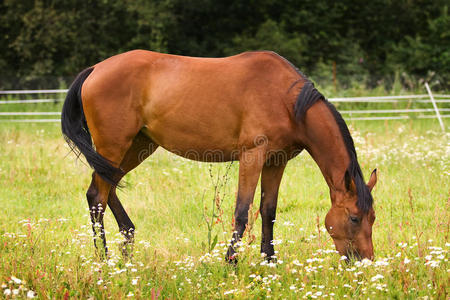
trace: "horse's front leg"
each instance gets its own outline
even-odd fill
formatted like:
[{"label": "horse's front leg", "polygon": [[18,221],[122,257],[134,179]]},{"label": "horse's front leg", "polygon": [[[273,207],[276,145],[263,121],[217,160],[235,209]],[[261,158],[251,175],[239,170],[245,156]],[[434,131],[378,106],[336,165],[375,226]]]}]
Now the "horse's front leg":
[{"label": "horse's front leg", "polygon": [[265,254],[267,260],[271,260],[274,259],[273,232],[273,228],[276,216],[277,200],[279,187],[286,164],[284,162],[279,164],[266,164],[263,168],[261,178],[261,198],[260,211],[262,219],[262,230],[261,253]]},{"label": "horse's front leg", "polygon": [[231,263],[237,263],[236,254],[237,247],[236,243],[240,241],[247,225],[248,221],[248,215],[250,206],[253,202],[254,195],[255,191],[265,158],[265,147],[259,146],[242,153],[240,157],[239,176],[239,185],[234,216],[235,222],[235,226],[231,242],[226,255],[226,260]]}]

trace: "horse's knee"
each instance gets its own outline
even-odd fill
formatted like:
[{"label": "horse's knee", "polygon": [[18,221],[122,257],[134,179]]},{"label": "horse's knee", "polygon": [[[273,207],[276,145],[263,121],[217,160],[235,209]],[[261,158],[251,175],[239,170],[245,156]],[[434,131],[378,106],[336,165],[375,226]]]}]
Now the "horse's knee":
[{"label": "horse's knee", "polygon": [[237,225],[244,226],[248,223],[248,208],[247,208],[242,209],[238,210],[235,216],[235,221]]},{"label": "horse's knee", "polygon": [[236,223],[240,225],[246,225],[248,221],[248,215],[240,214],[236,216]]},{"label": "horse's knee", "polygon": [[260,207],[260,212],[262,219],[263,217],[263,222],[268,221],[273,222],[274,219],[275,221],[276,215],[276,206],[269,204],[265,204]]}]

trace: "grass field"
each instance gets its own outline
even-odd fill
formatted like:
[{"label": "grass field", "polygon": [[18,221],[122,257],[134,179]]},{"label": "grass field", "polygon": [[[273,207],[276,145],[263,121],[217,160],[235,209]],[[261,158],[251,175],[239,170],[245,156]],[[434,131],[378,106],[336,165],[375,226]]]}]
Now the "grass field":
[{"label": "grass field", "polygon": [[[367,180],[372,169],[379,168],[378,183],[373,192],[377,217],[374,227],[375,260],[346,264],[334,250],[334,244],[322,225],[330,204],[328,188],[318,168],[306,152],[291,161],[283,177],[275,226],[275,241],[278,259],[277,264],[266,264],[259,253],[261,219],[257,219],[243,240],[237,268],[224,263],[224,256],[230,236],[236,189],[238,164],[234,162],[226,179],[219,179],[223,214],[218,222],[208,219],[213,224],[211,236],[218,235],[218,242],[208,254],[208,230],[204,215],[210,216],[214,203],[214,183],[210,175],[222,177],[228,165],[199,163],[176,157],[160,149],[138,168],[126,177],[127,187],[117,193],[137,228],[136,243],[132,261],[123,260],[118,249],[121,239],[111,212],[107,211],[105,224],[111,258],[105,262],[97,256],[93,246],[85,192],[90,181],[90,170],[70,153],[61,136],[58,124],[0,124],[0,288],[0,297],[77,298],[177,298],[184,299],[239,298],[311,299],[315,298],[410,299],[448,299],[450,282],[449,249],[450,204],[449,199],[450,157],[449,134],[442,133],[436,120],[384,121],[350,123],[362,168]],[[254,211],[259,207],[259,192],[256,193]]]}]

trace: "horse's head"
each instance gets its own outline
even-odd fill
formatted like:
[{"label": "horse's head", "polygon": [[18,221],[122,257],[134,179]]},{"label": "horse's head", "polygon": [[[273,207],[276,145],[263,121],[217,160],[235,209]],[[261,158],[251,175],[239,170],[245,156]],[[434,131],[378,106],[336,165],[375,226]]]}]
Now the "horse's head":
[{"label": "horse's head", "polygon": [[[337,251],[342,255],[359,259],[367,258],[374,259],[374,253],[372,241],[372,227],[375,220],[375,213],[372,207],[365,213],[357,206],[357,196],[355,183],[346,172],[345,182],[347,187],[345,192],[331,192],[332,206],[327,215],[325,221],[325,225],[327,230],[333,239]],[[367,184],[367,188],[371,191],[376,183],[377,179],[376,170],[374,170]]]}]

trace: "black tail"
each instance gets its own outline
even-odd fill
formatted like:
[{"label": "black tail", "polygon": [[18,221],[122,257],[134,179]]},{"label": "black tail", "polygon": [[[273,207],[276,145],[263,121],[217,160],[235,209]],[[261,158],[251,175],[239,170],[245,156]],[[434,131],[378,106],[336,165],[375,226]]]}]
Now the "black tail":
[{"label": "black tail", "polygon": [[61,122],[62,132],[65,139],[71,149],[78,157],[83,154],[89,164],[101,178],[114,186],[117,186],[122,174],[122,170],[111,165],[110,161],[105,158],[96,152],[94,148],[83,110],[81,95],[81,87],[86,79],[95,68],[91,67],[81,72],[76,78],[69,89],[62,109]]}]

